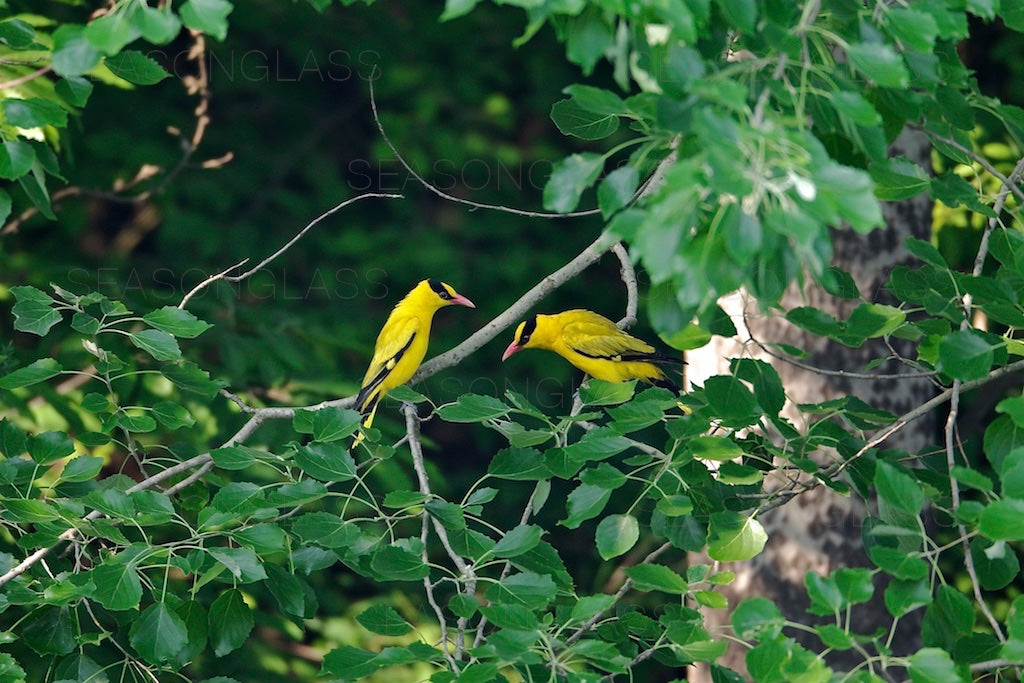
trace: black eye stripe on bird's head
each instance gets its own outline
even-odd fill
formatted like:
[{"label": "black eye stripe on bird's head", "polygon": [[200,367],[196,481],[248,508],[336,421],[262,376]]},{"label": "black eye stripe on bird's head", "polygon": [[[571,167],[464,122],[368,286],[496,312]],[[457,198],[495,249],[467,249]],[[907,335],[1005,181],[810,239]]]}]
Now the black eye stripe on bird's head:
[{"label": "black eye stripe on bird's head", "polygon": [[451,300],[453,297],[444,284],[436,279],[429,279],[428,283],[431,289],[443,300]]},{"label": "black eye stripe on bird's head", "polygon": [[535,330],[537,325],[537,321],[536,316],[533,316],[525,322],[517,344],[521,346],[527,343]]}]

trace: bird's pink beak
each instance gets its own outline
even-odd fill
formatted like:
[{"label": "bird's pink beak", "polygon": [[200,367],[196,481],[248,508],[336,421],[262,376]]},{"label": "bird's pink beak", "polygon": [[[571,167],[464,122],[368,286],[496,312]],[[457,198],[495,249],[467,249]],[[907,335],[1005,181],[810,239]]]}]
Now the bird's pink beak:
[{"label": "bird's pink beak", "polygon": [[454,305],[462,305],[471,308],[475,308],[475,304],[467,298],[461,295],[457,295],[450,301]]},{"label": "bird's pink beak", "polygon": [[513,341],[509,345],[504,352],[502,356],[502,361],[504,361],[512,355],[522,349],[522,347],[518,345]]}]

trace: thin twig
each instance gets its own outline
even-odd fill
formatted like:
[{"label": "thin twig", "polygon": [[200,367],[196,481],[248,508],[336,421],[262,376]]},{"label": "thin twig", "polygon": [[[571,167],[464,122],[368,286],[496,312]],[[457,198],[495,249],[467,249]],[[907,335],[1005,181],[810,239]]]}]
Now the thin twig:
[{"label": "thin twig", "polygon": [[[421,493],[429,496],[433,496],[424,464],[419,426],[419,418],[414,404],[407,403],[402,407],[405,414],[408,443]],[[476,576],[472,566],[468,564],[453,550],[445,528],[437,519],[431,517],[425,508],[422,514],[432,520],[434,529],[442,545],[460,573],[460,580],[464,582],[463,594],[471,597],[476,594]],[[461,660],[465,649],[465,634],[468,621],[465,617],[460,617],[457,623],[456,644],[454,655],[454,660]]]},{"label": "thin twig", "polygon": [[200,291],[218,280],[225,279],[229,273],[247,263],[250,259],[247,257],[237,263],[218,273],[210,276],[198,284],[183,297],[182,301],[178,304],[177,308],[183,310],[191,298]]},{"label": "thin twig", "polygon": [[310,230],[326,218],[354,203],[361,200],[370,198],[391,199],[402,199],[405,195],[390,193],[379,193],[371,192],[351,197],[316,217],[288,241],[276,251],[264,259],[251,269],[237,276],[225,276],[224,279],[230,282],[239,282],[256,273],[287,250]]},{"label": "thin twig", "polygon": [[[127,494],[148,489],[169,478],[197,467],[202,467],[211,461],[210,454],[206,453],[192,458],[148,477],[142,481],[126,489]],[[41,560],[62,542],[72,540],[77,533],[77,529],[71,528],[61,534],[55,544],[39,549],[0,577],[0,587],[23,573]],[[225,446],[244,441],[265,420],[259,415],[254,415],[237,433],[225,442]],[[94,510],[84,517],[84,521],[90,521],[103,515],[99,510]]]},{"label": "thin twig", "polygon": [[611,250],[620,261],[620,274],[626,289],[627,299],[626,312],[624,317],[618,321],[617,326],[621,329],[627,329],[635,325],[637,321],[638,303],[638,290],[636,273],[627,250],[622,244],[618,243],[613,246]]},{"label": "thin twig", "polygon": [[960,151],[982,166],[983,169],[999,180],[1003,188],[1007,188],[1020,202],[1024,204],[1024,193],[1018,185],[1021,178],[1019,173],[1016,174],[1016,180],[1012,180],[1013,175],[1009,178],[1000,173],[985,157],[962,145],[954,139],[935,134],[922,126],[910,126],[924,132],[933,139],[948,145]]},{"label": "thin twig", "polygon": [[[955,379],[951,388],[950,405],[944,431],[947,466],[950,476],[952,513],[955,519],[961,503],[960,497],[959,483],[954,471],[956,465],[955,452],[955,436],[961,390],[961,380]],[[972,273],[976,278],[982,274],[988,251],[991,234],[999,225],[998,216],[1014,184],[1019,180],[1024,168],[1024,159],[1020,159],[1009,179],[1004,182],[993,206],[996,215],[989,220],[980,242]],[[972,583],[973,591],[977,604],[1000,642],[1005,642],[1005,636],[999,623],[988,606],[983,594],[971,551],[970,539],[964,523],[957,523],[958,532],[963,544],[964,563]],[[966,292],[961,299],[965,316],[960,325],[960,330],[965,331],[970,328],[970,320],[972,316],[973,296]]]},{"label": "thin twig", "polygon": [[15,87],[40,77],[52,71],[52,65],[47,65],[37,70],[5,82],[0,82],[0,90],[3,90]]},{"label": "thin twig", "polygon": [[472,207],[474,209],[485,209],[498,211],[526,217],[554,219],[559,218],[575,218],[600,214],[600,208],[564,213],[525,210],[499,205],[487,204],[469,200],[446,193],[426,180],[416,171],[410,165],[400,153],[387,134],[378,114],[374,88],[374,78],[369,78],[369,97],[373,119],[381,136],[399,162],[411,176],[415,178],[423,187],[442,199]]},{"label": "thin twig", "polygon": [[[566,640],[566,645],[571,645],[578,641],[581,637],[591,629],[602,619],[605,612],[617,603],[621,598],[627,594],[632,587],[633,583],[632,579],[627,577],[622,585],[614,595],[613,602],[609,607],[594,615],[583,624],[571,635]],[[666,542],[654,550],[641,560],[639,564],[645,564],[653,561],[672,547],[670,542]]]},{"label": "thin twig", "polygon": [[[500,332],[511,325],[543,298],[595,262],[616,243],[611,236],[602,235],[567,264],[544,278],[502,313],[454,348],[422,365],[411,382],[419,382],[443,370],[453,366],[491,340]],[[221,446],[227,446],[242,442],[265,421],[275,419],[292,419],[298,410],[317,410],[327,407],[350,407],[354,402],[354,395],[307,406],[261,408],[253,410],[249,419],[237,433]],[[128,490],[130,492],[149,488],[177,474],[206,466],[211,460],[209,453],[205,453],[146,478]],[[73,538],[75,531],[70,529],[59,537],[58,543],[38,550],[0,577],[0,586],[26,571],[62,542]],[[677,154],[674,150],[659,165],[637,194],[638,199],[657,189],[668,167],[674,163]],[[85,518],[94,520],[98,515],[95,511]]]}]

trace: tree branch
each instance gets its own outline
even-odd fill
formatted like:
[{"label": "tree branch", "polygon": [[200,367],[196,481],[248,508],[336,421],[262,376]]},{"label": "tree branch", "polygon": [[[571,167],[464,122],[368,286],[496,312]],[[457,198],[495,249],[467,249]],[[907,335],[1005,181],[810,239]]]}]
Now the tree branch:
[{"label": "tree branch", "polygon": [[[405,414],[408,442],[421,493],[429,496],[433,496],[425,468],[420,437],[419,420],[415,405],[406,403],[402,408]],[[476,576],[472,566],[467,564],[452,548],[446,530],[437,519],[431,517],[425,508],[422,513],[425,519],[430,518],[436,533],[443,547],[460,573],[460,580],[464,581],[463,594],[472,597],[476,592]],[[461,660],[465,649],[465,636],[468,620],[464,617],[460,617],[457,623],[456,645],[454,659]],[[429,586],[429,576],[424,583],[428,586],[428,597],[432,597],[432,590]]]},{"label": "tree branch", "polygon": [[638,290],[636,273],[627,250],[620,242],[612,246],[612,251],[620,261],[620,274],[626,289],[627,301],[625,316],[616,323],[620,329],[627,329],[635,325],[637,321],[638,303]]}]

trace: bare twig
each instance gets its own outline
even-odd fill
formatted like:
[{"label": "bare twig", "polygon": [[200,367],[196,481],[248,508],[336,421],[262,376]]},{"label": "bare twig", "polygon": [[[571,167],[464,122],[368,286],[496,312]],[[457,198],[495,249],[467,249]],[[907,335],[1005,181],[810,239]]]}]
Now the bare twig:
[{"label": "bare twig", "polygon": [[[949,471],[952,507],[952,513],[955,519],[961,503],[958,479],[953,471],[956,464],[955,453],[955,436],[961,390],[961,380],[955,379],[951,388],[950,406],[944,430],[947,465]],[[996,215],[989,220],[980,242],[972,273],[976,277],[981,275],[987,255],[991,234],[999,225],[998,216],[1011,190],[1019,180],[1024,169],[1024,159],[1020,159],[1010,177],[1004,181],[993,207]],[[1005,636],[999,623],[988,606],[983,594],[971,551],[970,539],[964,523],[957,523],[958,532],[963,544],[964,562],[970,578],[976,602],[1000,642],[1005,642]],[[965,316],[960,326],[961,331],[969,329],[973,302],[972,294],[966,293],[961,297]]]},{"label": "bare twig", "polygon": [[215,282],[222,279],[226,279],[228,273],[246,264],[250,259],[247,257],[237,263],[218,273],[210,276],[198,284],[184,296],[182,300],[177,307],[179,309],[184,309],[191,298],[200,291]]},{"label": "bare twig", "polygon": [[[144,164],[132,179],[126,182],[117,181],[112,191],[95,190],[74,186],[64,187],[51,195],[51,205],[55,205],[67,198],[77,196],[97,197],[112,202],[131,204],[142,204],[163,191],[189,163],[200,145],[210,121],[209,106],[211,95],[206,59],[205,37],[200,31],[189,30],[193,42],[188,53],[188,58],[196,64],[197,76],[183,76],[182,81],[189,95],[198,95],[199,100],[194,110],[195,124],[191,137],[186,139],[175,127],[169,127],[168,131],[179,138],[182,154],[173,168],[167,170],[165,174],[154,186],[135,195],[123,194],[128,190],[165,170],[152,164]],[[39,213],[39,209],[33,206],[28,208],[0,229],[0,236],[17,232],[24,222]],[[217,168],[230,161],[233,155],[229,152],[218,159],[205,161],[200,167],[207,169]]]},{"label": "bare twig", "polygon": [[349,198],[313,219],[298,233],[276,251],[261,261],[251,269],[237,276],[225,276],[224,279],[231,282],[239,282],[256,273],[287,250],[310,230],[326,218],[358,201],[371,198],[388,199],[402,199],[405,195],[389,193],[366,193]]},{"label": "bare twig", "polygon": [[627,302],[625,316],[616,323],[620,329],[627,329],[636,324],[638,308],[638,290],[636,273],[627,250],[622,244],[618,243],[612,247],[612,251],[619,260],[621,277],[625,286],[627,295]]},{"label": "bare twig", "polygon": [[[613,602],[609,607],[594,615],[583,624],[572,634],[566,640],[566,645],[571,645],[576,642],[591,629],[602,619],[604,614],[632,589],[633,580],[627,577],[614,596]],[[671,542],[666,542],[654,550],[642,559],[639,564],[644,564],[652,562],[665,552],[671,548]]]},{"label": "bare twig", "polygon": [[12,88],[43,76],[52,71],[52,65],[47,65],[43,67],[24,75],[5,82],[0,82],[0,90]]},{"label": "bare twig", "polygon": [[[421,493],[432,496],[423,458],[419,427],[419,418],[414,404],[404,404],[403,409],[405,414],[408,442]],[[424,508],[422,515],[432,519],[434,530],[450,558],[460,573],[460,580],[464,582],[463,594],[472,597],[476,592],[476,576],[472,566],[468,564],[452,549],[446,530],[437,519],[431,518],[429,512]],[[464,617],[460,617],[457,623],[456,643],[454,655],[454,659],[461,660],[465,651],[465,636],[468,620]],[[429,594],[433,594],[428,581],[425,583]]]},{"label": "bare twig", "polygon": [[397,149],[387,134],[379,118],[374,89],[374,78],[369,78],[369,95],[373,119],[381,136],[401,165],[425,188],[440,198],[477,209],[486,209],[504,212],[526,217],[555,219],[556,218],[575,218],[600,214],[600,208],[564,213],[548,212],[525,210],[505,206],[481,203],[452,195],[445,192],[430,183],[414,170]]},{"label": "bare twig", "polygon": [[980,165],[986,171],[999,180],[1003,188],[1012,193],[1020,202],[1024,204],[1024,193],[1018,185],[1021,179],[1020,174],[1015,171],[1016,180],[1013,173],[1009,178],[1000,173],[985,157],[962,145],[954,139],[936,134],[921,126],[911,126],[924,132],[935,140],[941,142],[962,152]]},{"label": "bare twig", "polygon": [[[210,455],[206,453],[192,458],[148,477],[142,481],[126,489],[126,493],[130,493],[151,488],[157,484],[169,478],[197,467],[202,467],[211,461]],[[77,533],[77,529],[71,528],[61,534],[58,538],[58,542],[51,546],[40,548],[0,577],[0,587],[25,572],[42,559],[62,542],[72,540]],[[260,415],[254,415],[239,431],[225,442],[225,446],[241,442],[248,438],[264,420]],[[103,515],[99,510],[95,510],[84,517],[84,521],[90,521]]]}]

